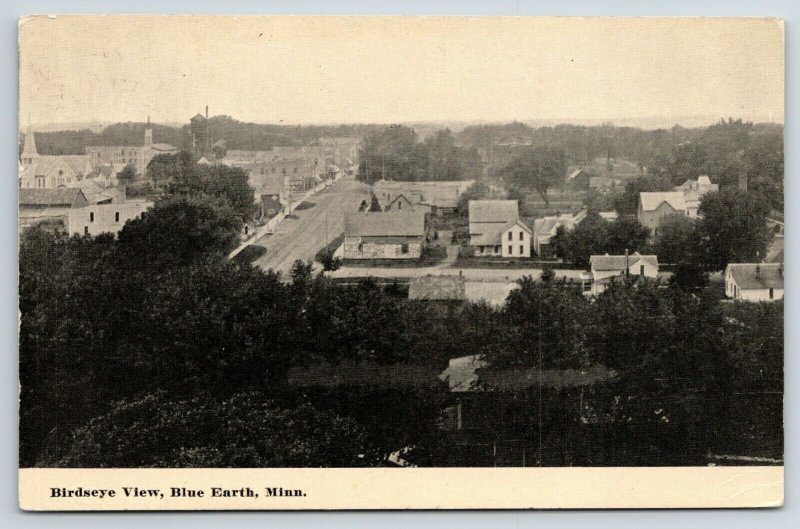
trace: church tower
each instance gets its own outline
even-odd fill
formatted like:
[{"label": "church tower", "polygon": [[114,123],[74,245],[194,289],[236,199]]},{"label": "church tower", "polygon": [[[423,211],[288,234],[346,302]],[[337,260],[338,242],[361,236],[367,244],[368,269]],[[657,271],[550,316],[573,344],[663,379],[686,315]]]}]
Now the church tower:
[{"label": "church tower", "polygon": [[152,132],[150,121],[150,117],[148,115],[147,122],[145,131],[144,142],[144,147],[147,149],[151,148],[153,143]]},{"label": "church tower", "polygon": [[21,160],[23,167],[27,168],[33,165],[34,162],[39,156],[37,152],[34,133],[30,126],[25,136],[23,151],[21,156]]}]

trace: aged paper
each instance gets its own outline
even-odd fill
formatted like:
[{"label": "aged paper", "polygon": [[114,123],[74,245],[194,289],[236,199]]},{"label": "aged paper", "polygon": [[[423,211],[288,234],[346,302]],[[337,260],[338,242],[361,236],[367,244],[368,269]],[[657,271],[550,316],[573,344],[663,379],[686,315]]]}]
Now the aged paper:
[{"label": "aged paper", "polygon": [[784,26],[772,18],[668,18],[121,16],[26,16],[19,22],[20,507],[27,510],[184,510],[716,508],[781,506],[783,501],[784,93]]}]

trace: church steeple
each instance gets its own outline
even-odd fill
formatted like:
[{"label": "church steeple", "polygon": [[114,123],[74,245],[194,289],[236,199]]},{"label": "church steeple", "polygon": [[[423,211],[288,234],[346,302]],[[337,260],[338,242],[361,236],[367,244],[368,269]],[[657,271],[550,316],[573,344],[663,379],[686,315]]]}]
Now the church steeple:
[{"label": "church steeple", "polygon": [[145,132],[144,142],[144,146],[148,148],[152,146],[153,142],[152,133],[152,129],[150,123],[150,118],[148,115],[147,122]]},{"label": "church steeple", "polygon": [[24,145],[21,160],[24,167],[32,164],[34,159],[39,157],[36,147],[34,133],[31,127],[29,127],[25,135]]}]

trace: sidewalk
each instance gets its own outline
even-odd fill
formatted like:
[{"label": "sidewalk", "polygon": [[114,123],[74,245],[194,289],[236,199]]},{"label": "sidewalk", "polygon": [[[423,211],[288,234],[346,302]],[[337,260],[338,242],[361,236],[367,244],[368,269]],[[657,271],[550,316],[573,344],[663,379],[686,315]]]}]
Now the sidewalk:
[{"label": "sidewalk", "polygon": [[325,180],[304,194],[298,199],[293,202],[264,225],[254,232],[241,244],[228,255],[229,259],[234,257],[254,241],[268,234],[273,233],[278,224],[288,215],[292,213],[298,206],[306,200],[322,190],[328,187],[342,178],[342,173],[339,173],[333,180]]}]

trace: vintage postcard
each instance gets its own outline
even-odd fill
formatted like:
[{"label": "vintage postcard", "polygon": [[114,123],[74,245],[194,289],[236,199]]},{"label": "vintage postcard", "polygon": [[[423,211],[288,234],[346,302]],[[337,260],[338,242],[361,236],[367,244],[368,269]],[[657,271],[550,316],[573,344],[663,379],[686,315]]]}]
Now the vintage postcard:
[{"label": "vintage postcard", "polygon": [[782,20],[763,18],[685,18],[68,16],[26,16],[19,21],[19,504],[25,510],[221,510],[773,507],[783,503],[784,197],[784,28]]}]

